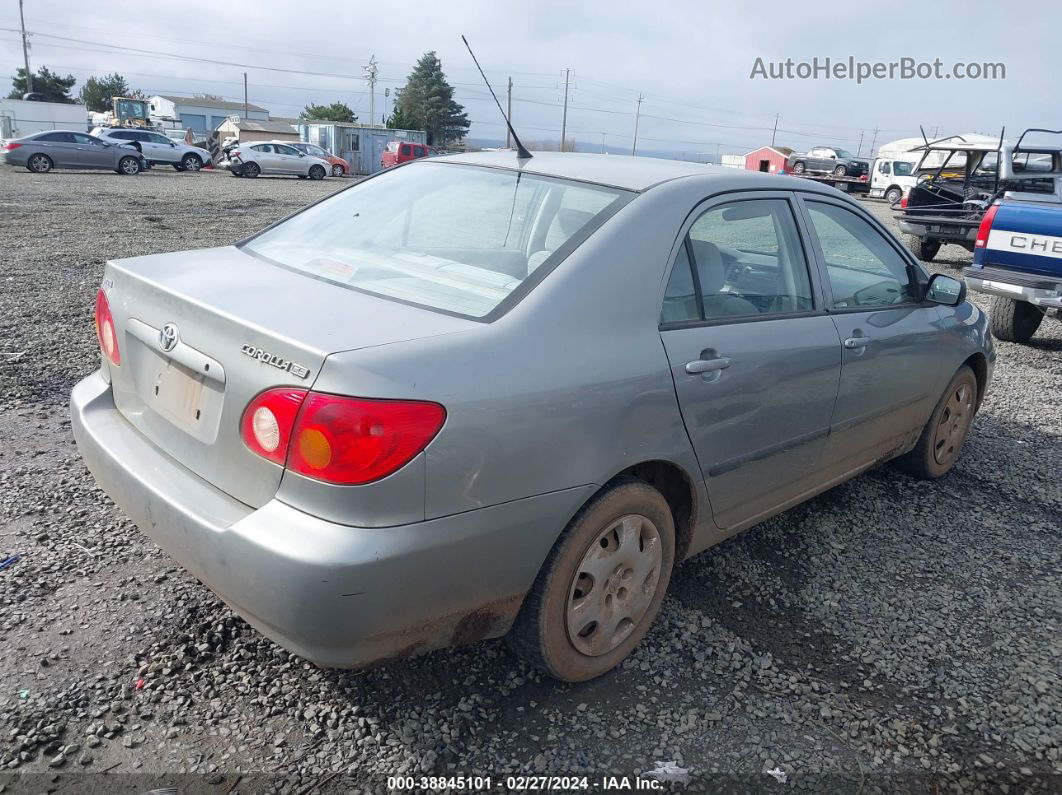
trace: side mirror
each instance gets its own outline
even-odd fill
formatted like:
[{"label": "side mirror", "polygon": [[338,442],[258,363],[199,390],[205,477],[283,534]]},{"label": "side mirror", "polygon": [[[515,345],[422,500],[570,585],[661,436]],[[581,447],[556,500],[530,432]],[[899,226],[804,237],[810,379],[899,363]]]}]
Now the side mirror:
[{"label": "side mirror", "polygon": [[300,157],[306,157],[306,155],[304,152],[300,151],[298,153],[299,158]]},{"label": "side mirror", "polygon": [[960,304],[966,299],[967,289],[965,282],[947,275],[938,273],[932,276],[927,286],[925,296],[927,301],[947,306],[956,306]]},{"label": "side mirror", "polygon": [[171,147],[172,148],[177,148],[176,142],[170,141],[169,144]]}]

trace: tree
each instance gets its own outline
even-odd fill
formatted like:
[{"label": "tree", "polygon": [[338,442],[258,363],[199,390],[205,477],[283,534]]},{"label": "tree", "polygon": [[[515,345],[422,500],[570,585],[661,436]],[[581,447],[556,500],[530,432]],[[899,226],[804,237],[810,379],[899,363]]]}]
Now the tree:
[{"label": "tree", "polygon": [[112,97],[121,96],[131,96],[131,90],[124,77],[117,73],[113,73],[102,78],[90,77],[81,88],[79,95],[82,102],[87,106],[89,111],[104,112],[112,108]]},{"label": "tree", "polygon": [[411,121],[410,128],[426,130],[429,144],[441,146],[464,137],[470,126],[464,107],[454,100],[452,87],[447,81],[440,61],[434,51],[429,51],[422,56],[407,79],[407,84],[398,92],[396,111],[401,111],[402,117]]},{"label": "tree", "polygon": [[414,126],[416,122],[404,113],[401,107],[396,105],[392,114],[386,121],[386,127],[392,129],[418,129]]},{"label": "tree", "polygon": [[303,118],[314,120],[322,120],[338,122],[355,123],[358,119],[353,110],[346,104],[340,101],[336,101],[330,105],[324,105],[310,104],[306,106],[301,114]]},{"label": "tree", "polygon": [[[44,95],[45,101],[72,104],[76,104],[74,99],[70,96],[70,92],[76,82],[76,78],[72,74],[64,77],[50,71],[46,66],[42,66],[33,76],[33,91]],[[12,79],[13,89],[7,98],[12,99],[21,99],[24,94],[28,92],[26,69],[18,68],[15,75]]]}]

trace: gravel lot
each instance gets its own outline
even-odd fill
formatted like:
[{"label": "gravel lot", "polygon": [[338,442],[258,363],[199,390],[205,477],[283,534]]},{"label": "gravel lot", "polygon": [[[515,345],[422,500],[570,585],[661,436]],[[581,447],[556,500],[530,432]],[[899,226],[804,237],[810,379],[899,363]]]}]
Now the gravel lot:
[{"label": "gravel lot", "polygon": [[[688,561],[677,570],[658,624],[621,671],[583,686],[559,685],[526,668],[497,640],[365,672],[319,671],[263,639],[145,539],[96,487],[78,457],[67,420],[67,395],[76,381],[98,366],[91,311],[104,259],[232,242],[347,182],[282,179],[236,180],[220,174],[155,171],[130,179],[107,173],[44,174],[0,170],[0,434],[0,559],[20,555],[0,576],[0,781],[10,791],[139,792],[169,784],[187,792],[382,792],[389,773],[588,774],[593,791],[606,773],[633,775],[672,760],[691,773],[689,790],[928,791],[1059,791],[1062,786],[1062,323],[1048,320],[1030,346],[1000,345],[994,382],[956,471],[937,483],[922,483],[883,467]],[[955,274],[970,255],[948,246],[936,267]],[[866,202],[871,211],[892,222],[882,202]],[[765,772],[774,768],[788,775],[785,785]]]}]

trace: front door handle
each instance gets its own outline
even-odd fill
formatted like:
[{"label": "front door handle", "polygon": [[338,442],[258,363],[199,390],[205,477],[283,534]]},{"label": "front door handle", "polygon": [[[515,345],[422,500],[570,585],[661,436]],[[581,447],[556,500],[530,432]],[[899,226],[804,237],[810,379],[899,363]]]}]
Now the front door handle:
[{"label": "front door handle", "polygon": [[866,347],[871,341],[871,337],[861,336],[856,336],[845,339],[843,343],[844,348],[849,349],[856,349]]},{"label": "front door handle", "polygon": [[688,374],[692,375],[701,374],[718,371],[728,368],[731,364],[731,360],[728,356],[710,359],[702,359],[696,360],[686,363],[685,370]]}]

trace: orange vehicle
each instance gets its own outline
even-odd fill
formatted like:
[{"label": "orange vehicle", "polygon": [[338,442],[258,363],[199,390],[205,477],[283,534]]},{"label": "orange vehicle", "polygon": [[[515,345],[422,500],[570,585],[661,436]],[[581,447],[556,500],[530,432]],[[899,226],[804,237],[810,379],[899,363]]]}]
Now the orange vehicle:
[{"label": "orange vehicle", "polygon": [[431,153],[428,145],[398,141],[390,141],[382,155],[381,160],[381,168],[387,168],[415,159],[426,156]]},{"label": "orange vehicle", "polygon": [[350,171],[350,165],[345,159],[335,156],[330,152],[315,144],[304,142],[284,142],[308,155],[322,159],[328,162],[331,168],[331,175],[335,177],[347,176]]}]

